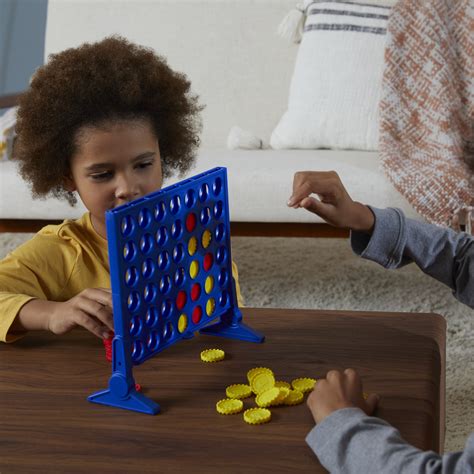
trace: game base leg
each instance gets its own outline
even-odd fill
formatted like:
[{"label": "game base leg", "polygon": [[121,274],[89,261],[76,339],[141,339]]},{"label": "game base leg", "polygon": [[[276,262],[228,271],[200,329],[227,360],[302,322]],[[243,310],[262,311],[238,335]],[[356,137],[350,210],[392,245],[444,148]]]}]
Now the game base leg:
[{"label": "game base leg", "polygon": [[231,314],[222,316],[220,322],[206,327],[200,330],[201,334],[218,336],[253,342],[260,343],[264,341],[265,337],[257,331],[241,322],[242,316],[239,309]]},{"label": "game base leg", "polygon": [[123,376],[115,374],[110,378],[109,389],[97,392],[89,396],[88,399],[91,402],[120,408],[139,412],[154,415],[160,412],[160,407],[157,403],[140,393],[136,391],[134,383],[130,385],[128,384]]}]

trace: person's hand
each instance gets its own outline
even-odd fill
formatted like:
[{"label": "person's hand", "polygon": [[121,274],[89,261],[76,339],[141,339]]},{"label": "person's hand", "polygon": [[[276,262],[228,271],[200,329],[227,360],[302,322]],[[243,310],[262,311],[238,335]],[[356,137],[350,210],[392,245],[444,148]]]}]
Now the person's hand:
[{"label": "person's hand", "polygon": [[111,330],[113,332],[112,294],[110,289],[100,288],[88,288],[66,302],[55,302],[47,321],[47,329],[57,335],[65,334],[77,326],[81,326],[100,338],[108,338]]},{"label": "person's hand", "polygon": [[[293,193],[288,202],[289,207],[297,208],[301,207],[318,215],[328,223],[334,226],[348,228],[356,231],[369,232],[373,229],[375,218],[371,210],[366,206],[358,202],[352,200],[341,181],[337,173],[333,171],[325,172],[318,172],[305,171],[295,173],[293,183]],[[319,196],[317,200],[312,194]]]},{"label": "person's hand", "polygon": [[325,379],[318,379],[314,389],[307,399],[307,404],[311,412],[316,423],[320,423],[325,418],[335,411],[340,409],[354,407],[360,408],[368,415],[373,415],[380,396],[371,393],[365,400],[360,377],[354,369],[347,369],[342,373],[336,370],[329,371]]}]

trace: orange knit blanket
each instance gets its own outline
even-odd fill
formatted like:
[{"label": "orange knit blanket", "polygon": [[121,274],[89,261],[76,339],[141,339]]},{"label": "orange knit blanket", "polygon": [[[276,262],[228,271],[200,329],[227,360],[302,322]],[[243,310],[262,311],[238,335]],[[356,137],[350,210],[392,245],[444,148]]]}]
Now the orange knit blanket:
[{"label": "orange knit blanket", "polygon": [[400,0],[394,7],[389,21],[380,109],[380,152],[383,170],[397,189],[427,221],[473,232],[472,224],[474,199],[474,7],[469,0]]}]

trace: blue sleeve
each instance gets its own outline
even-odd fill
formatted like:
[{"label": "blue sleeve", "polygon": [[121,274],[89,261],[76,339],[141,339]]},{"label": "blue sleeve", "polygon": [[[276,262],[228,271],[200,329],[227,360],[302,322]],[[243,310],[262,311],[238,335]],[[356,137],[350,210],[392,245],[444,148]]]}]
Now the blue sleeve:
[{"label": "blue sleeve", "polygon": [[362,473],[407,474],[430,473],[469,474],[474,472],[474,433],[470,435],[463,452],[450,453],[441,456],[432,451],[422,451],[408,444],[402,439],[398,430],[379,418],[367,416],[360,408],[346,408],[334,412],[313,428],[305,440],[316,455],[323,466],[331,473],[357,474]]},{"label": "blue sleeve", "polygon": [[351,232],[351,244],[354,252],[364,258],[372,260],[389,269],[398,268],[412,262],[416,263],[422,271],[450,287],[453,291],[454,296],[463,303],[474,308],[474,238],[466,233],[458,233],[450,229],[406,218],[400,209],[379,209],[370,207],[375,216],[375,224],[372,235],[356,232]]}]

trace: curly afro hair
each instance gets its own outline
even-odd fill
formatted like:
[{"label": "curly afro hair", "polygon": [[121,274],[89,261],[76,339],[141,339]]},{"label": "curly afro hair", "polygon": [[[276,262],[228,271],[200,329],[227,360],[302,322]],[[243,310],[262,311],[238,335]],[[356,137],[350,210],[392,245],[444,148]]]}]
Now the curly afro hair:
[{"label": "curly afro hair", "polygon": [[159,141],[163,173],[166,178],[176,172],[181,175],[189,169],[193,163],[199,142],[199,134],[202,127],[200,113],[203,107],[198,104],[198,96],[190,94],[190,84],[185,75],[171,70],[164,58],[159,56],[151,49],[136,45],[121,37],[113,36],[96,43],[87,43],[50,56],[49,62],[35,73],[29,88],[20,99],[16,132],[15,157],[20,163],[20,174],[31,185],[33,196],[42,197],[49,195],[67,199],[72,206],[75,202],[75,196],[64,189],[64,178],[70,175],[70,160],[76,150],[76,135],[81,127],[99,125],[117,120],[140,119],[149,120]]}]

